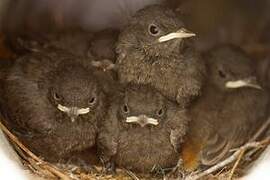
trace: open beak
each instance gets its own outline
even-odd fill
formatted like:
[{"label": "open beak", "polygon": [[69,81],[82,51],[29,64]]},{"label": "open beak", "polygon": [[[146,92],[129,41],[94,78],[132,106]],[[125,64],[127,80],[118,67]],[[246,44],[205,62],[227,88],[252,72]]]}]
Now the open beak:
[{"label": "open beak", "polygon": [[226,88],[234,88],[249,87],[262,90],[262,88],[258,83],[256,77],[250,77],[248,78],[247,78],[239,80],[233,81],[229,81],[225,84]]},{"label": "open beak", "polygon": [[138,116],[131,116],[126,118],[126,122],[129,123],[136,123],[140,125],[142,127],[144,127],[149,124],[154,125],[155,125],[155,126],[159,124],[158,120],[153,118],[150,118],[145,115],[142,115]]},{"label": "open beak", "polygon": [[192,32],[187,30],[188,29],[182,28],[180,29],[175,32],[170,33],[166,35],[162,36],[157,40],[160,42],[164,42],[174,39],[178,39],[189,38],[195,36],[196,36],[196,34]]},{"label": "open beak", "polygon": [[67,107],[60,104],[58,104],[57,109],[61,111],[67,113],[67,115],[71,118],[71,122],[75,122],[76,118],[80,115],[86,114],[90,112],[90,108],[85,108],[71,107]]}]

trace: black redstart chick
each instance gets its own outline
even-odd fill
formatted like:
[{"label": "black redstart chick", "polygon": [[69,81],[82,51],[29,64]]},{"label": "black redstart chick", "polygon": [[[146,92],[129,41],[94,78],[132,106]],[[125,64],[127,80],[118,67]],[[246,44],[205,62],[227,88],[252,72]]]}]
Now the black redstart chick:
[{"label": "black redstart chick", "polygon": [[191,99],[199,95],[203,81],[205,69],[204,64],[199,55],[195,50],[192,42],[189,38],[195,36],[195,34],[186,30],[184,25],[180,18],[171,10],[159,5],[146,7],[146,8],[137,12],[131,20],[129,25],[120,34],[116,49],[118,56],[117,62],[119,78],[122,83],[132,82],[142,84],[149,84],[158,90],[164,95],[171,100],[175,100],[182,106],[188,105]]},{"label": "black redstart chick", "polygon": [[87,60],[86,61],[66,52],[53,50],[49,51],[39,52],[30,54],[16,60],[14,67],[10,71],[4,85],[5,110],[4,111],[7,117],[6,123],[32,151],[50,161],[55,162],[59,162],[68,157],[68,154],[74,151],[81,151],[94,145],[97,131],[97,122],[101,120],[106,113],[106,106],[105,95],[99,82],[98,77],[94,77],[94,70]]},{"label": "black redstart chick", "polygon": [[48,43],[44,42],[44,46],[48,46],[50,47],[62,49],[67,51],[76,55],[93,58],[96,60],[100,60],[107,59],[115,63],[116,55],[115,50],[115,46],[119,34],[118,30],[111,29],[107,29],[99,32],[93,33],[86,31],[76,30],[57,33],[52,33],[47,35],[47,42]]},{"label": "black redstart chick", "polygon": [[115,72],[116,68],[115,61],[115,45],[118,35],[118,31],[109,29],[96,33],[92,33],[80,30],[73,30],[61,32],[53,33],[42,34],[39,36],[34,35],[33,37],[23,36],[16,36],[10,39],[9,43],[16,53],[22,55],[33,52],[37,52],[55,49],[62,50],[77,56],[88,58],[92,65],[97,68],[105,72],[106,71],[116,78],[116,74]]},{"label": "black redstart chick", "polygon": [[95,60],[93,62],[92,60],[92,65],[98,69],[102,70],[104,72],[109,72],[115,78],[113,79],[117,79],[116,70],[117,70],[117,66],[115,65],[116,57],[115,46],[118,38],[119,32],[118,30],[111,29],[107,29],[96,33],[94,33],[92,40],[91,38],[90,48],[89,48],[87,56]]},{"label": "black redstart chick", "polygon": [[87,52],[87,56],[90,58],[94,59],[91,63],[93,66],[102,71],[111,74],[111,75],[114,79],[118,79],[116,74],[117,66],[115,65],[116,57],[115,47],[119,33],[117,30],[111,29],[106,29],[106,30],[95,33],[94,34],[92,39],[91,40],[90,47]]},{"label": "black redstart chick", "polygon": [[115,62],[116,58],[115,46],[118,38],[119,32],[118,30],[111,29],[107,29],[93,34],[93,39],[92,37],[91,42],[89,50],[92,55],[97,59],[108,59],[112,61],[113,62]]},{"label": "black redstart chick", "polygon": [[177,104],[166,99],[166,98],[149,86],[143,85],[128,85],[124,92],[121,96],[116,96],[108,111],[108,116],[102,123],[100,127],[100,133],[98,139],[98,146],[100,150],[100,156],[107,168],[114,168],[114,163],[117,165],[138,172],[149,172],[155,167],[159,167],[163,168],[168,167],[172,167],[177,164],[179,157],[179,149],[187,128],[188,120],[185,110],[181,109]]},{"label": "black redstart chick", "polygon": [[116,58],[115,47],[118,37],[120,31],[112,29],[108,29],[98,32],[94,33],[77,29],[69,30],[57,32],[23,35],[17,34],[12,34],[12,37],[10,37],[8,43],[15,51],[19,53],[25,51],[25,52],[30,51],[30,52],[43,50],[45,48],[55,48],[64,50],[75,55],[87,57],[93,57],[97,60],[102,59],[108,59],[114,62]]},{"label": "black redstart chick", "polygon": [[268,94],[256,83],[255,70],[251,60],[240,48],[228,45],[222,45],[211,50],[205,58],[208,69],[208,77],[207,84],[204,89],[200,98],[191,106],[189,111],[191,118],[190,128],[183,147],[182,157],[184,161],[184,165],[187,170],[191,170],[195,169],[200,165],[204,165],[208,166],[213,165],[227,157],[232,151],[229,150],[239,147],[255,138],[255,134],[267,119],[267,114]]}]

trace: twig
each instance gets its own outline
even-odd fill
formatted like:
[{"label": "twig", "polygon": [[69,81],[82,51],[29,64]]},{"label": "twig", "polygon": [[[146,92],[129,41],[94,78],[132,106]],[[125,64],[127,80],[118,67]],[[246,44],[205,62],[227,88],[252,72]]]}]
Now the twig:
[{"label": "twig", "polygon": [[240,161],[242,158],[245,152],[245,150],[241,150],[241,151],[237,159],[237,160],[234,165],[230,173],[230,175],[228,179],[231,180],[232,180],[234,173],[236,169],[240,162]]},{"label": "twig", "polygon": [[140,180],[134,173],[129,170],[125,169],[125,172],[134,180]]},{"label": "twig", "polygon": [[[270,117],[268,117],[267,121],[258,129],[254,136],[252,136],[252,139],[251,137],[250,142],[252,142],[258,140],[259,137],[264,133],[265,133],[265,132],[270,126]],[[257,148],[256,148],[250,151],[246,154],[246,157],[250,158],[251,156],[257,152],[260,148],[261,147]]]},{"label": "twig", "polygon": [[245,160],[250,161],[253,155],[257,153],[261,148],[259,147],[257,148],[255,148],[249,151],[245,154]]},{"label": "twig", "polygon": [[185,178],[185,180],[196,180],[200,178],[210,174],[222,168],[236,160],[244,150],[244,152],[247,150],[253,148],[266,146],[266,145],[270,144],[270,138],[268,138],[264,140],[259,142],[251,142],[246,144],[242,146],[237,150],[230,156],[226,159],[204,171],[200,173],[194,175],[190,175]]},{"label": "twig", "polygon": [[223,173],[226,169],[226,167],[224,167],[214,175],[216,176],[214,177],[217,177]]},{"label": "twig", "polygon": [[0,120],[0,128],[10,139],[13,143],[14,143],[20,148],[27,154],[35,161],[40,165],[38,166],[45,168],[55,175],[64,180],[68,180],[72,179],[60,170],[52,165],[45,162],[34,154],[18,140],[18,138],[11,133],[2,123]]}]

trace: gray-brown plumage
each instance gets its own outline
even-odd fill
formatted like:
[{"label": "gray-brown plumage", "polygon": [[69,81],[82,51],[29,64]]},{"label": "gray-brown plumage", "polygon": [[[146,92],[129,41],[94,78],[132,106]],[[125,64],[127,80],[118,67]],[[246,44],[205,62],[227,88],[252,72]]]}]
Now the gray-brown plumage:
[{"label": "gray-brown plumage", "polygon": [[52,33],[47,35],[47,42],[43,42],[43,46],[62,49],[67,51],[76,55],[92,58],[97,61],[107,59],[114,63],[116,58],[115,47],[119,32],[116,30],[111,29],[107,29],[102,31],[94,33],[88,31],[76,30],[57,33]]},{"label": "gray-brown plumage", "polygon": [[13,66],[14,61],[10,59],[0,59],[0,110],[0,112],[2,108],[1,107],[2,106],[4,105],[3,93],[4,85],[5,80],[8,73],[9,73],[9,69]]},{"label": "gray-brown plumage", "polygon": [[183,138],[186,132],[188,121],[185,110],[181,109],[177,104],[166,99],[166,98],[149,86],[135,85],[128,85],[123,94],[115,97],[109,109],[107,118],[105,118],[100,127],[100,133],[98,139],[98,146],[100,150],[100,155],[108,169],[115,163],[119,166],[138,172],[149,172],[155,167],[159,167],[163,168],[168,167],[172,167],[176,165],[179,158],[179,149]]},{"label": "gray-brown plumage", "polygon": [[115,47],[119,33],[119,31],[112,29],[107,29],[96,33],[94,33],[93,37],[91,40],[90,46],[87,52],[88,52],[88,57],[92,57],[94,59],[91,63],[93,66],[102,71],[111,74],[111,76],[115,79],[117,79],[117,73],[116,75],[117,66],[115,65],[116,57]]},{"label": "gray-brown plumage", "polygon": [[118,32],[113,30],[109,29],[107,30],[95,33],[91,33],[86,31],[78,30],[71,30],[62,32],[58,32],[52,33],[29,36],[15,36],[11,38],[9,42],[13,48],[16,53],[23,55],[28,53],[45,51],[55,49],[62,50],[74,55],[79,56],[85,59],[87,58],[89,62],[91,62],[92,66],[106,74],[112,76],[113,79],[117,79],[116,71],[115,58],[115,45]]},{"label": "gray-brown plumage", "polygon": [[106,59],[110,60],[114,63],[116,59],[115,45],[119,34],[119,31],[112,29],[107,29],[99,32],[93,33],[89,31],[85,31],[77,29],[69,30],[57,32],[44,33],[36,34],[28,34],[24,35],[16,34],[12,34],[8,41],[10,46],[14,49],[14,51],[20,54],[23,54],[27,52],[40,51],[47,48],[54,48],[61,49],[78,56],[88,57],[93,58],[96,60],[101,60]]},{"label": "gray-brown plumage", "polygon": [[[109,51],[115,51],[111,44],[110,48],[105,46],[108,44],[113,43],[115,36],[115,32],[111,30],[106,30],[102,36],[102,32],[96,33],[94,34],[86,31],[78,30],[69,30],[69,31],[54,33],[42,34],[39,36],[23,36],[15,37],[11,40],[12,46],[16,52],[23,55],[31,53],[39,52],[41,53],[54,50],[59,51],[59,50],[67,52],[69,54],[83,58],[87,63],[92,65],[94,69],[96,69],[95,73],[99,76],[106,76],[100,79],[107,82],[102,84],[111,88],[108,86],[113,86],[113,82],[117,79],[116,69],[116,65],[114,63],[115,59],[102,59]],[[102,54],[102,48],[108,49]],[[90,44],[92,43],[90,42],[97,43],[97,45]],[[108,38],[108,41],[104,40]]]},{"label": "gray-brown plumage", "polygon": [[93,33],[85,31],[79,30],[66,30],[68,31],[52,32],[48,33],[32,34],[20,35],[22,34],[12,34],[9,37],[8,41],[13,50],[18,54],[23,55],[30,52],[35,52],[42,51],[45,49],[50,49],[54,48],[63,50],[78,56],[87,57],[91,42],[91,40],[93,37]]},{"label": "gray-brown plumage", "polygon": [[207,84],[204,89],[202,97],[190,107],[191,119],[190,128],[187,137],[183,146],[183,151],[182,156],[186,169],[191,170],[197,168],[199,164],[206,165],[213,165],[226,157],[231,153],[231,149],[236,148],[251,140],[258,130],[267,119],[267,114],[268,94],[257,84],[252,60],[242,51],[239,48],[227,45],[214,48],[210,51],[206,57],[208,72],[208,79]]},{"label": "gray-brown plumage", "polygon": [[4,112],[7,118],[6,125],[16,133],[21,141],[37,154],[52,162],[62,162],[69,157],[69,154],[75,151],[81,151],[91,147],[95,144],[95,140],[97,131],[97,122],[101,121],[106,114],[106,104],[105,95],[102,87],[99,83],[99,77],[94,76],[95,71],[89,63],[89,61],[72,55],[64,51],[55,50],[33,53],[22,57],[16,60],[14,67],[10,71],[4,85],[4,91],[5,107]]},{"label": "gray-brown plumage", "polygon": [[91,44],[89,50],[92,55],[98,59],[108,59],[112,61],[113,62],[115,62],[116,58],[115,46],[118,38],[119,32],[118,30],[111,29],[107,29],[102,31],[101,31],[94,34],[92,39],[91,40]]},{"label": "gray-brown plumage", "polygon": [[265,88],[269,90],[270,88],[270,56],[267,57],[257,61],[256,70],[256,72],[258,76],[258,78],[260,82],[263,86]]},{"label": "gray-brown plumage", "polygon": [[184,24],[181,20],[181,17],[177,17],[175,13],[163,6],[157,5],[153,5],[145,8],[137,12],[130,22],[120,35],[117,47],[118,58],[116,63],[118,67],[118,72],[119,78],[122,83],[132,82],[142,84],[150,84],[171,100],[175,100],[182,106],[186,106],[195,97],[199,95],[203,81],[203,77],[205,70],[204,64],[199,55],[193,47],[193,43],[189,38],[196,35],[187,31]]},{"label": "gray-brown plumage", "polygon": [[66,32],[52,33],[47,35],[47,41],[46,43],[45,41],[43,46],[62,49],[69,52],[70,53],[80,56],[87,57],[88,52],[90,47],[91,40],[93,37],[93,33],[87,31],[75,30],[67,30]]}]

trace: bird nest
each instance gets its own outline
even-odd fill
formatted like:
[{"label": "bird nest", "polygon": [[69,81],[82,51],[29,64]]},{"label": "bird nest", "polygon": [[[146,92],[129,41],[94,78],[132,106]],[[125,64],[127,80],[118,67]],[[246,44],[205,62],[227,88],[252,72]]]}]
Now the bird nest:
[{"label": "bird nest", "polygon": [[98,166],[94,166],[92,172],[86,172],[82,170],[78,167],[53,164],[45,161],[41,158],[36,155],[22,143],[20,141],[13,133],[9,131],[7,127],[0,121],[0,128],[4,133],[12,145],[14,149],[18,154],[20,158],[23,165],[30,170],[33,174],[45,179],[60,179],[67,180],[74,179],[89,180],[98,179],[107,180],[105,179],[113,180],[117,180],[140,179],[157,179],[157,176],[153,177],[149,175],[137,175],[130,171],[125,169],[117,169],[115,175],[109,175],[105,173],[103,167]]},{"label": "bird nest", "polygon": [[[7,137],[20,157],[22,164],[30,170],[33,174],[45,179],[61,179],[65,180],[76,179],[89,180],[98,179],[107,180],[105,179],[114,180],[127,180],[131,179],[137,180],[142,179],[164,179],[168,180],[173,179],[182,179],[182,175],[178,174],[178,172],[174,172],[173,177],[172,174],[166,175],[162,172],[154,175],[136,174],[128,170],[124,169],[117,169],[116,174],[112,175],[106,174],[103,168],[99,166],[94,166],[92,171],[87,173],[79,168],[72,166],[66,166],[53,164],[45,161],[33,153],[24,145],[20,141],[16,136],[12,133],[0,122],[0,127]],[[186,176],[183,179],[187,180],[204,179],[216,180],[229,179],[235,179],[241,176],[245,173],[247,168],[260,154],[265,147],[270,144],[270,138],[265,138],[267,139],[257,142],[250,142],[234,150],[233,154],[226,159],[211,167],[203,171],[199,172],[192,173]],[[267,121],[270,122],[270,119]],[[266,123],[267,125],[270,123]]]},{"label": "bird nest", "polygon": [[[116,175],[109,175],[105,173],[103,167],[99,166],[95,166],[92,171],[87,173],[80,169],[75,167],[65,166],[61,166],[44,161],[44,160],[36,155],[29,149],[13,134],[2,124],[0,119],[0,128],[4,132],[18,154],[21,160],[22,164],[34,174],[42,178],[47,179],[61,179],[65,180],[74,179],[90,180],[95,179],[100,179],[121,180],[132,179],[136,180],[141,179],[172,179],[173,177],[166,175],[161,169],[160,173],[156,174],[147,175],[143,174],[137,174],[128,170],[124,169],[117,169]],[[241,176],[245,173],[247,169],[252,163],[260,154],[265,147],[270,143],[270,139],[268,138],[261,141],[255,141],[258,139],[253,139],[248,143],[236,149],[234,149],[231,156],[215,165],[205,170],[199,172],[195,172],[190,174],[185,177],[185,179],[193,180],[198,179],[227,179],[235,179]],[[252,51],[252,53],[257,55],[263,53],[260,51],[265,51],[263,46],[262,48],[261,46],[254,48],[254,44],[253,46],[243,46],[248,51]],[[270,119],[265,123],[264,128],[269,127]],[[174,173],[180,176],[174,176],[175,179],[181,179],[181,174]]]}]

